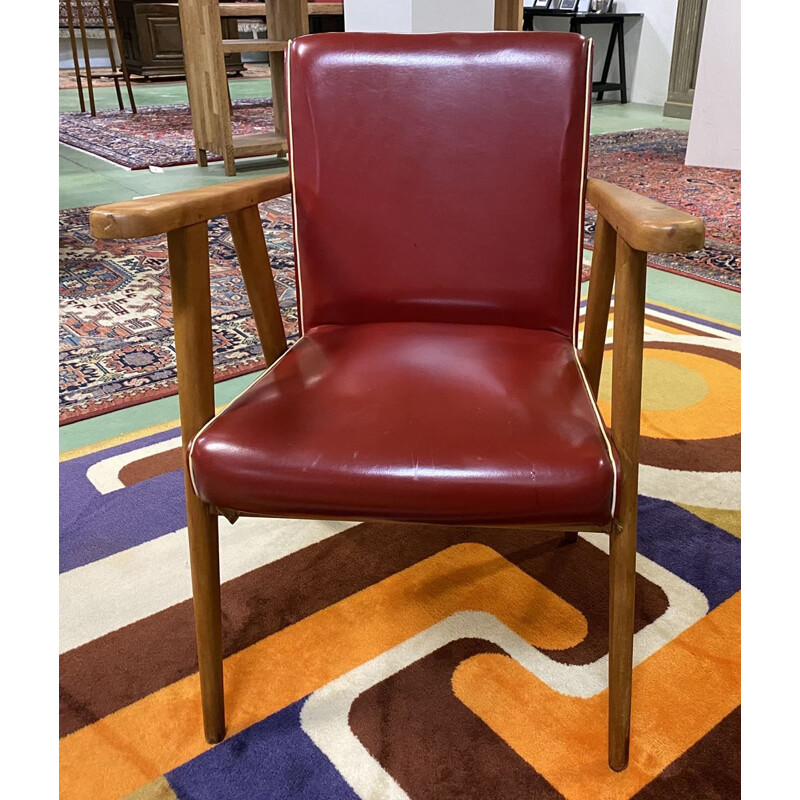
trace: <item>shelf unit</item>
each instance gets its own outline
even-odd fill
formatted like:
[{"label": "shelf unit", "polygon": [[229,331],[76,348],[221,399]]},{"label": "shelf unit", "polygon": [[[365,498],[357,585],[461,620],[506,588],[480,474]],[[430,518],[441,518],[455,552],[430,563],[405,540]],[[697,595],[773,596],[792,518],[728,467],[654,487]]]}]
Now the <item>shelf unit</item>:
[{"label": "shelf unit", "polygon": [[[178,0],[187,83],[198,163],[202,167],[207,166],[207,150],[223,156],[226,176],[236,175],[235,159],[239,157],[276,154],[283,155],[287,151],[284,73],[285,48],[289,39],[309,32],[308,0],[270,0],[265,3],[221,3],[217,0]],[[231,122],[231,106],[224,60],[227,53],[268,52],[270,65],[275,132],[244,135],[233,135]],[[221,17],[265,17],[269,40],[222,39]],[[315,4],[311,5],[337,6],[341,11],[341,4]]]},{"label": "shelf unit", "polygon": [[[198,162],[201,167],[207,166],[207,150],[223,156],[226,176],[236,175],[235,157],[273,154],[284,155],[287,149],[284,57],[288,40],[309,32],[309,15],[342,15],[343,3],[313,2],[306,0],[268,0],[264,2],[220,2],[216,0],[178,0],[187,82]],[[270,62],[275,132],[233,136],[231,125],[231,107],[224,60],[226,54],[248,52],[268,52]],[[231,18],[265,17],[269,38],[265,40],[223,39],[220,19]],[[523,0],[495,0],[494,30],[520,30],[522,26]],[[176,8],[175,3],[160,6]]]}]

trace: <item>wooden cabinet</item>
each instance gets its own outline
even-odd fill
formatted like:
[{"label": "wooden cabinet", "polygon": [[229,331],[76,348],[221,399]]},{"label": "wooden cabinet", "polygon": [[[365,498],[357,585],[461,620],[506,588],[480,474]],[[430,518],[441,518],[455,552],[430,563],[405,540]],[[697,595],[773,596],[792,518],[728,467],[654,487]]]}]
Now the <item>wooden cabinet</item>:
[{"label": "wooden cabinet", "polygon": [[[166,10],[158,4],[141,0],[114,0],[128,68],[131,73],[150,77],[169,76],[176,77],[185,75],[180,23],[177,12]],[[239,53],[230,53],[225,56],[226,69],[229,75],[238,74],[244,67]],[[222,19],[224,39],[238,39],[237,19]]]}]

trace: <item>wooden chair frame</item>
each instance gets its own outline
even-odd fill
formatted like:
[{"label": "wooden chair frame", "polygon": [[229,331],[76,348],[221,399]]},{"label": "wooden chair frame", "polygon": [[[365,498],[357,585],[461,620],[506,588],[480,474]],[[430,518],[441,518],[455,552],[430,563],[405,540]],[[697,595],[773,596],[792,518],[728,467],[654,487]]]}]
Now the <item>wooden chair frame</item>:
[{"label": "wooden chair frame", "polygon": [[[581,360],[593,395],[597,395],[607,334],[612,288],[616,282],[613,335],[611,435],[621,460],[622,475],[617,517],[607,531],[610,536],[609,679],[608,763],[615,771],[627,767],[630,729],[639,446],[646,267],[647,252],[689,252],[703,247],[705,226],[701,220],[600,180],[587,179],[586,198],[598,213]],[[275,361],[287,347],[257,204],[292,192],[288,174],[97,207],[90,214],[92,234],[99,238],[139,238],[167,232],[176,344],[182,441],[185,449],[198,431],[215,415],[207,222],[216,216],[227,215],[267,365]],[[209,743],[221,742],[225,734],[217,516],[226,511],[208,506],[195,495],[186,469],[185,480],[195,619],[205,734]],[[568,540],[574,541],[578,533],[572,527]]]}]

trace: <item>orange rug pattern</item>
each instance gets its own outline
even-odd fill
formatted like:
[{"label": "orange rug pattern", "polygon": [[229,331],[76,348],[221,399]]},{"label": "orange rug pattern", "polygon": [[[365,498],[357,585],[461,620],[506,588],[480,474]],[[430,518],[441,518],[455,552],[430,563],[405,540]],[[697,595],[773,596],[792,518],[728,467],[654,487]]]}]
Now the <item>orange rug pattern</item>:
[{"label": "orange rug pattern", "polygon": [[[512,530],[394,524],[241,519],[234,525],[221,521],[227,738],[212,748],[203,740],[186,549],[179,433],[168,425],[66,455],[62,464],[61,629],[61,797],[100,800],[242,800],[246,798],[551,798],[616,800],[691,797],[700,800],[739,796],[740,615],[739,442],[739,332],[736,326],[648,302],[646,333],[631,762],[625,773],[612,773],[606,764],[608,536],[585,532],[571,545],[559,535]],[[599,400],[607,405],[609,387],[605,372]]]}]

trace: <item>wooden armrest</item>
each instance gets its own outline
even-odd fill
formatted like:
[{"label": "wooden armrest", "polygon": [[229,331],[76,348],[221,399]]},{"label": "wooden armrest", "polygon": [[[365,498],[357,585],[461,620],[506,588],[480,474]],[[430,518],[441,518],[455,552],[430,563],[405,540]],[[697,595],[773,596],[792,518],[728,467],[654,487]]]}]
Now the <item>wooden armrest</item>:
[{"label": "wooden armrest", "polygon": [[246,208],[291,192],[291,184],[288,174],[273,176],[143,198],[96,207],[89,214],[91,234],[97,238],[114,238],[125,239],[146,237],[172,231]]},{"label": "wooden armrest", "polygon": [[586,199],[611,226],[633,249],[645,252],[668,253],[689,252],[703,248],[705,229],[703,220],[602,180],[589,178],[586,187]]}]

